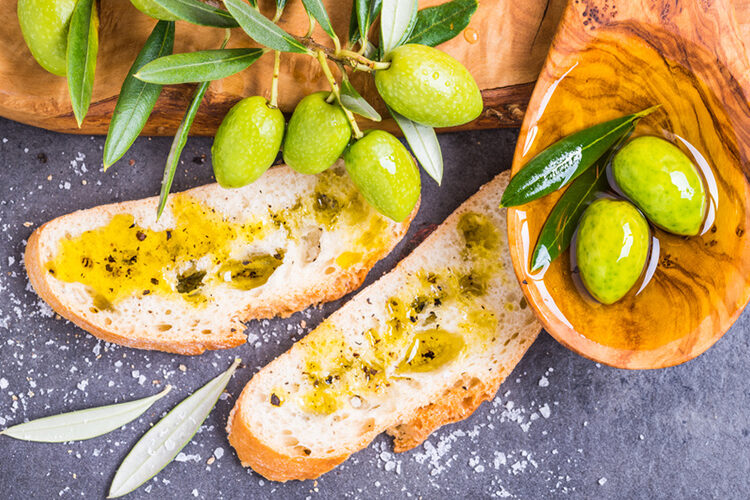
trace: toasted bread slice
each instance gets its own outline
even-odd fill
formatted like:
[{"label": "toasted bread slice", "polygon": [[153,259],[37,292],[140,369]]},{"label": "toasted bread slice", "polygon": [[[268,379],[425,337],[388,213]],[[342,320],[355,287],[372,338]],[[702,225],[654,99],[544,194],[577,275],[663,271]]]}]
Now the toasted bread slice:
[{"label": "toasted bread slice", "polygon": [[299,174],[286,167],[273,168],[258,181],[242,189],[228,190],[213,184],[172,195],[162,217],[156,222],[157,198],[106,205],[60,217],[38,228],[28,240],[25,257],[27,271],[34,289],[58,313],[98,337],[121,345],[184,354],[199,354],[208,349],[231,348],[246,342],[243,321],[287,315],[318,303],[337,299],[360,286],[369,270],[402,239],[415,212],[400,225],[380,215],[363,200],[340,163],[319,177]]},{"label": "toasted bread slice", "polygon": [[525,301],[514,274],[507,247],[505,210],[497,207],[510,176],[507,172],[498,176],[458,209],[442,225],[392,271],[362,291],[288,351],[257,373],[245,387],[228,420],[229,440],[242,462],[270,480],[313,479],[328,471],[371,442],[383,430],[395,437],[397,452],[419,445],[436,427],[468,417],[483,401],[491,398],[536,337],[541,327]]}]

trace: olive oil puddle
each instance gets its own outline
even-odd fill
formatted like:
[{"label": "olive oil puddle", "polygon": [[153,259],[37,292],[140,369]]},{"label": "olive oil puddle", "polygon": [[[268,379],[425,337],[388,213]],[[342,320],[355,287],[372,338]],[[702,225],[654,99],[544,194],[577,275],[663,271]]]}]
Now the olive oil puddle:
[{"label": "olive oil puddle", "polygon": [[[299,199],[292,207],[272,214],[266,222],[249,220],[242,223],[229,221],[210,208],[186,194],[172,195],[170,203],[175,222],[173,228],[157,231],[138,226],[131,214],[114,215],[108,224],[75,237],[61,239],[59,252],[46,266],[49,273],[61,281],[85,285],[93,300],[92,312],[113,309],[123,298],[154,294],[178,296],[196,306],[211,300],[205,285],[222,284],[243,291],[251,290],[264,285],[284,262],[286,251],[283,247],[270,252],[253,252],[248,249],[252,243],[278,231],[285,231],[288,239],[301,238],[302,229],[309,225],[330,230],[341,223],[362,228],[362,233],[354,242],[353,252],[360,256],[369,249],[382,245],[383,233],[388,223],[367,204],[341,169],[332,169],[320,175],[313,192]],[[340,263],[341,267],[353,265],[356,259],[350,255]]]},{"label": "olive oil puddle", "polygon": [[[300,342],[304,350],[304,374],[310,388],[299,397],[299,407],[310,413],[326,415],[348,406],[358,408],[365,404],[368,396],[379,393],[395,381],[438,370],[455,362],[470,351],[483,348],[495,335],[498,318],[482,304],[489,285],[498,272],[499,253],[502,248],[499,231],[486,216],[476,213],[466,213],[459,219],[458,232],[464,244],[461,265],[448,268],[424,269],[408,277],[397,294],[374,306],[385,313],[358,336],[350,336],[347,341],[343,332],[325,322],[319,326],[314,336]],[[274,389],[271,396],[277,399],[288,396],[282,389]]]}]

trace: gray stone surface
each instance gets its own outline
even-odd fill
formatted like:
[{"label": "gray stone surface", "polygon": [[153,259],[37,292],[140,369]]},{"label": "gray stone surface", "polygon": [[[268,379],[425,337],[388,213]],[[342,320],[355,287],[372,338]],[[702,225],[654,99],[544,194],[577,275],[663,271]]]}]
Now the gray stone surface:
[{"label": "gray stone surface", "polygon": [[[176,388],[139,420],[118,431],[90,441],[70,444],[34,444],[0,436],[0,499],[104,497],[117,466],[140,435],[168,409],[227,366],[236,355],[245,360],[227,389],[231,397],[221,401],[180,457],[130,498],[467,498],[727,498],[746,499],[750,493],[750,363],[750,315],[746,311],[729,333],[704,355],[682,366],[658,371],[628,372],[601,366],[568,352],[544,332],[500,390],[498,397],[463,422],[438,430],[425,445],[411,452],[394,456],[390,440],[383,437],[317,482],[271,483],[239,465],[223,430],[233,399],[252,375],[347,299],[287,319],[248,325],[254,341],[235,350],[188,357],[134,350],[102,343],[66,321],[57,319],[29,288],[22,263],[25,240],[34,228],[54,217],[78,209],[157,194],[169,138],[139,139],[124,161],[105,174],[99,167],[104,138],[58,135],[0,119],[0,427],[51,414],[154,394],[166,382]],[[509,167],[517,131],[506,130],[443,135],[440,139],[446,156],[446,179],[441,189],[425,178],[424,203],[408,237],[429,224],[437,224],[493,175]],[[178,190],[210,182],[209,139],[191,138],[175,182]],[[405,252],[405,243],[371,273],[370,281],[392,267]]]}]

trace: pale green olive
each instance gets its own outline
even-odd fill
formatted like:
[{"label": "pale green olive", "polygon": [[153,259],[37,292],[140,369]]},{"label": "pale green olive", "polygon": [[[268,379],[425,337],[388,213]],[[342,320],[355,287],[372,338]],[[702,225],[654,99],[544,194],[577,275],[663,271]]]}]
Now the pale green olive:
[{"label": "pale green olive", "polygon": [[706,212],[707,198],[702,178],[696,167],[689,157],[673,144],[661,138],[652,136],[641,136],[629,142],[614,157],[612,167],[613,179],[625,195],[633,201],[654,224],[674,234],[690,236],[699,234]]},{"label": "pale green olive", "polygon": [[76,0],[18,0],[17,13],[22,33],[25,41],[36,61],[46,70],[56,75],[65,76],[67,71],[66,59],[68,31],[71,17],[76,4]]},{"label": "pale green olive", "polygon": [[412,156],[399,140],[389,133],[377,129],[367,133],[344,152],[344,159],[347,170],[354,183],[368,202],[383,214],[398,222],[405,220],[413,210],[420,197],[421,182],[419,171]]},{"label": "pale green olive", "polygon": [[605,304],[611,304],[621,299],[637,282],[645,266],[649,250],[650,234],[648,223],[640,212],[630,202],[603,198],[593,202],[585,211],[579,224],[576,245],[576,257],[581,280],[586,288],[596,300]]},{"label": "pale green olive", "polygon": [[283,137],[285,124],[284,116],[279,109],[270,106],[265,98],[259,96],[244,98],[229,111],[217,131],[211,151],[214,173],[218,183],[223,187],[232,188],[242,187],[258,179],[272,164],[278,154]]},{"label": "pale green olive", "polygon": [[293,169],[301,173],[310,174],[317,174],[332,166],[342,154],[351,137],[351,128],[344,112],[338,104],[325,102],[329,92],[319,92],[307,96],[297,105],[289,122],[284,142],[283,155],[285,163]]},{"label": "pale green olive", "polygon": [[375,83],[380,94],[388,105],[397,112],[413,121],[433,127],[447,127],[460,125],[473,120],[479,116],[483,108],[483,102],[478,86],[471,74],[456,59],[437,49],[419,44],[406,44],[395,49],[385,57],[391,64],[389,68],[375,72]]}]

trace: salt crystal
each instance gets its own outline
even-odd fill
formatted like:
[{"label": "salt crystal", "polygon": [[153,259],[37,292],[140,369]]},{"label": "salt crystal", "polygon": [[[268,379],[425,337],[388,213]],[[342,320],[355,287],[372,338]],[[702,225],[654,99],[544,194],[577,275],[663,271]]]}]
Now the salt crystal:
[{"label": "salt crystal", "polygon": [[598,480],[598,484],[601,486],[603,486],[607,481],[606,477],[603,477]]},{"label": "salt crystal", "polygon": [[539,408],[539,412],[542,416],[542,417],[546,419],[550,417],[551,413],[551,411],[548,405],[548,404],[545,403],[542,407]]},{"label": "salt crystal", "polygon": [[548,387],[549,385],[549,381],[546,376],[543,376],[539,379],[538,384],[541,387]]},{"label": "salt crystal", "polygon": [[0,378],[0,390],[3,390],[9,387],[9,382],[4,378]]}]

